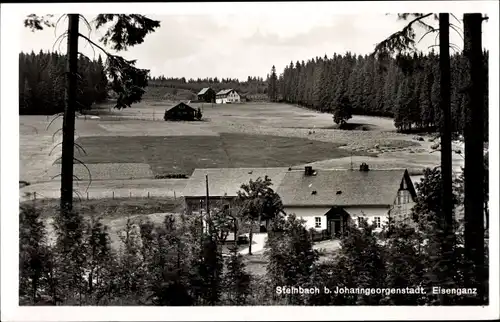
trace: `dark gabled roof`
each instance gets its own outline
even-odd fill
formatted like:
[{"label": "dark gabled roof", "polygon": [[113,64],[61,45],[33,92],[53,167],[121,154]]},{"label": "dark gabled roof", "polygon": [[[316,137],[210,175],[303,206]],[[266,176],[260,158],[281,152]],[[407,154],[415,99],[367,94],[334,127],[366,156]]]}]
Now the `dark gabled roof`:
[{"label": "dark gabled roof", "polygon": [[165,112],[172,110],[175,108],[187,108],[193,110],[195,113],[196,111],[197,110],[187,104],[183,102],[181,102],[177,104],[170,107],[165,110]]},{"label": "dark gabled roof", "polygon": [[250,179],[255,180],[260,176],[263,180],[266,175],[272,180],[272,188],[276,190],[288,168],[211,168],[209,169],[195,169],[184,189],[183,194],[184,197],[204,197],[206,194],[206,175],[208,175],[209,181],[209,192],[210,196],[221,197],[225,195],[229,197],[236,196],[242,184],[248,183]]},{"label": "dark gabled roof", "polygon": [[212,88],[208,87],[207,88],[203,88],[197,95],[202,95],[206,93],[206,92]]},{"label": "dark gabled roof", "polygon": [[282,199],[284,205],[292,206],[388,206],[393,204],[405,174],[406,169],[388,170],[371,170],[367,171],[351,170],[320,170],[315,170],[316,175],[306,176],[303,171],[293,170],[286,173],[277,191]]},{"label": "dark gabled roof", "polygon": [[236,196],[242,184],[248,183],[250,179],[264,178],[266,174],[273,182],[273,188],[280,196],[285,206],[388,206],[393,205],[403,179],[405,179],[414,196],[413,186],[406,169],[376,170],[371,170],[364,172],[357,170],[332,170],[320,169],[314,170],[316,174],[311,176],[306,176],[303,169],[297,170],[290,170],[286,168],[214,168],[210,169],[195,169],[186,186],[183,193],[184,197],[202,197],[206,196],[205,175],[209,175],[209,193],[211,197]]}]

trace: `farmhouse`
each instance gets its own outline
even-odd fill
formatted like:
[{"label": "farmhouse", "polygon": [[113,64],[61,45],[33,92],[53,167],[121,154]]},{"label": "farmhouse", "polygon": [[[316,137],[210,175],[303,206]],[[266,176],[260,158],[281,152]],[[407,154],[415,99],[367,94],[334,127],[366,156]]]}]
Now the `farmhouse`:
[{"label": "farmhouse", "polygon": [[165,121],[170,120],[178,120],[191,121],[195,119],[196,118],[197,110],[193,108],[187,104],[183,102],[181,102],[176,105],[169,108],[165,111],[164,118]]},{"label": "farmhouse", "polygon": [[259,177],[263,178],[267,175],[273,182],[273,188],[280,196],[287,214],[293,213],[305,220],[305,226],[333,237],[342,235],[346,231],[347,223],[352,220],[357,225],[362,216],[371,223],[375,223],[379,231],[391,216],[395,221],[404,221],[411,223],[409,215],[415,199],[416,193],[409,175],[406,169],[384,170],[371,170],[366,166],[362,166],[359,170],[342,170],[320,169],[315,170],[307,166],[303,169],[275,168],[258,168],[250,169],[246,168],[218,169],[196,169],[187,184],[184,192],[187,208],[194,212],[203,211],[205,206],[206,188],[206,175],[208,175],[209,201],[213,206],[216,202],[226,204],[230,207],[241,185]]},{"label": "farmhouse", "polygon": [[207,88],[203,88],[197,95],[198,99],[198,101],[211,103],[215,102],[216,93],[215,92],[212,88],[208,87]]},{"label": "farmhouse", "polygon": [[234,199],[240,189],[241,185],[258,178],[263,178],[267,175],[271,179],[273,184],[272,188],[276,190],[278,186],[285,174],[286,168],[211,168],[207,169],[195,169],[188,181],[183,192],[187,208],[191,211],[196,212],[205,210],[206,186],[206,175],[208,178],[209,202],[213,205],[220,203],[230,204]]},{"label": "farmhouse", "polygon": [[241,101],[240,96],[235,90],[231,89],[220,90],[216,95],[216,103],[219,104],[234,103],[238,103]]}]

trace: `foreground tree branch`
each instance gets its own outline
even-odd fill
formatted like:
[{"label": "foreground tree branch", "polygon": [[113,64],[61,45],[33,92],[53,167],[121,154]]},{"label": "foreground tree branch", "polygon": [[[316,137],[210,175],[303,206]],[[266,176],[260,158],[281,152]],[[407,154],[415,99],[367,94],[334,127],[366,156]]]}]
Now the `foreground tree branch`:
[{"label": "foreground tree branch", "polygon": [[[402,29],[394,33],[384,40],[376,45],[373,54],[377,55],[387,53],[399,53],[408,50],[414,50],[416,42],[415,41],[415,37],[416,35],[413,26],[418,23],[429,31],[434,31],[434,28],[427,24],[423,22],[424,19],[434,15],[432,12],[427,14],[412,14],[417,16],[412,20]],[[410,14],[407,13],[398,15],[400,19],[406,19]]]},{"label": "foreground tree branch", "polygon": [[[78,87],[78,40],[80,36],[92,45],[103,51],[108,57],[107,61],[106,72],[111,79],[111,89],[117,93],[118,97],[115,108],[119,109],[129,107],[133,104],[140,101],[147,85],[147,78],[149,70],[134,68],[135,61],[128,61],[119,56],[110,54],[101,46],[79,32],[79,23],[81,18],[89,30],[90,36],[91,27],[89,22],[81,14],[68,14],[68,30],[59,37],[56,42],[67,36],[68,41],[67,56],[67,65],[66,102],[63,117],[61,171],[61,210],[63,215],[72,212],[73,186],[73,175],[75,120],[75,113],[78,103],[77,99]],[[105,44],[111,44],[113,49],[120,51],[143,42],[145,36],[160,26],[159,22],[140,15],[107,14],[96,16],[96,30],[108,23],[115,23],[106,32],[105,36],[100,39]],[[24,20],[24,25],[32,30],[43,30],[44,26],[49,27],[57,25],[51,22],[52,15],[39,16],[31,14]],[[57,22],[63,17],[62,15]]]}]

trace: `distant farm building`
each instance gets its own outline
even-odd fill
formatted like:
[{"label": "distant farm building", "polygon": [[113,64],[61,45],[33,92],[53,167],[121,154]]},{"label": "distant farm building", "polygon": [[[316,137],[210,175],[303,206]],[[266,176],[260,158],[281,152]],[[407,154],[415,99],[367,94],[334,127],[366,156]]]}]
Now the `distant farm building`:
[{"label": "distant farm building", "polygon": [[178,104],[169,108],[165,111],[164,118],[165,121],[169,120],[176,121],[192,121],[196,119],[198,111],[184,102],[182,102]]},{"label": "distant farm building", "polygon": [[216,103],[219,104],[233,103],[237,103],[241,102],[240,96],[235,90],[231,89],[220,90],[216,95]]},{"label": "distant farm building", "polygon": [[188,211],[203,212],[206,195],[205,175],[208,175],[210,201],[213,206],[222,202],[232,209],[232,205],[242,184],[267,176],[272,180],[274,189],[282,199],[285,213],[289,214],[293,213],[304,220],[307,229],[313,229],[318,233],[335,238],[346,234],[348,221],[359,225],[361,218],[376,225],[376,231],[380,231],[383,225],[387,223],[390,217],[396,221],[413,224],[410,213],[417,195],[407,170],[403,169],[385,170],[370,170],[366,164],[361,164],[359,171],[347,170],[314,169],[308,165],[304,169],[274,168],[239,168],[195,169],[187,184],[183,193]]},{"label": "distant farm building", "polygon": [[198,101],[211,103],[215,102],[216,94],[214,90],[212,88],[208,87],[207,88],[203,88],[197,95],[198,99]]}]

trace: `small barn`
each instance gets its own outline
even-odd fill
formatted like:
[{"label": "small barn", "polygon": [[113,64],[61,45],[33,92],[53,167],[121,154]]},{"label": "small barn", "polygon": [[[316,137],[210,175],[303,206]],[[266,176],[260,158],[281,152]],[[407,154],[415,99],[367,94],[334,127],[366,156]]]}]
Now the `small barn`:
[{"label": "small barn", "polygon": [[184,102],[181,102],[176,105],[169,108],[165,111],[164,118],[165,121],[171,120],[176,121],[192,121],[196,119],[198,111]]},{"label": "small barn", "polygon": [[216,94],[214,90],[212,88],[208,87],[207,88],[203,88],[197,95],[198,101],[204,102],[213,103],[215,102]]}]

